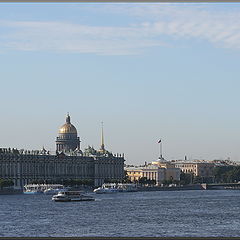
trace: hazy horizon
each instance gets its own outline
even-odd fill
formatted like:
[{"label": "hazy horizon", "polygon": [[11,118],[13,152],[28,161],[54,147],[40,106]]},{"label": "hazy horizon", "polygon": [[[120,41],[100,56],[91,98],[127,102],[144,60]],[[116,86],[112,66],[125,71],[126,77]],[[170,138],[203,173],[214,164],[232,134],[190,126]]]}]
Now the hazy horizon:
[{"label": "hazy horizon", "polygon": [[165,159],[184,159],[185,154],[189,159],[204,159],[209,160],[230,158],[235,161],[240,161],[239,143],[240,139],[239,89],[240,23],[240,3],[234,3],[188,3],[160,3],[156,4],[138,3],[68,3],[10,3],[1,3],[0,14],[1,93],[0,97],[2,112],[0,128],[0,147],[32,149],[41,149],[43,145],[48,150],[54,151],[58,129],[64,124],[67,111],[70,115],[72,124],[77,128],[82,150],[88,146],[100,147],[101,122],[104,121],[104,136],[106,149],[115,153],[124,153],[128,164],[142,164],[146,161],[151,162],[159,157],[159,138],[163,143],[163,155]]}]

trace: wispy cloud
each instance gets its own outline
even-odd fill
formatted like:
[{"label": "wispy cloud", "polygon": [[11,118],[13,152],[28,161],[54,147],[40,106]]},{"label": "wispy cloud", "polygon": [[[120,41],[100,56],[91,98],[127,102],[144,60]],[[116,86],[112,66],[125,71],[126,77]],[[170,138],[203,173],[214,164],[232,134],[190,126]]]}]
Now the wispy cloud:
[{"label": "wispy cloud", "polygon": [[[116,55],[137,54],[149,47],[164,46],[168,44],[177,44],[177,39],[204,40],[218,47],[240,49],[240,11],[216,11],[205,6],[190,6],[186,7],[166,4],[140,4],[131,6],[119,5],[109,6],[104,8],[119,14],[115,17],[128,16],[131,20],[124,26],[95,26],[68,22],[38,21],[0,21],[0,50],[39,51],[73,52],[80,53],[91,53],[109,55]],[[165,36],[173,40],[167,43],[163,42]],[[105,11],[101,7],[95,8],[96,11]]]},{"label": "wispy cloud", "polygon": [[162,45],[161,41],[158,41],[148,37],[143,30],[143,26],[129,27],[108,27],[90,26],[77,24],[58,22],[10,22],[4,21],[0,23],[0,27],[11,28],[6,34],[2,34],[0,38],[0,47],[10,49],[26,51],[62,51],[84,53],[93,53],[110,55],[135,54],[147,47],[158,46]]}]

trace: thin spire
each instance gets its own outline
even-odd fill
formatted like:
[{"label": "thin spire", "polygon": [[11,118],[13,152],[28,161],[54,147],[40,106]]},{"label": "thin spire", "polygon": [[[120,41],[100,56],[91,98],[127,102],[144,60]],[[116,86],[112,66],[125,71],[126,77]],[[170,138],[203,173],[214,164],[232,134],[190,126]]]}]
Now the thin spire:
[{"label": "thin spire", "polygon": [[103,128],[103,122],[101,122],[102,127],[101,128],[101,145],[100,150],[105,151],[104,141]]}]

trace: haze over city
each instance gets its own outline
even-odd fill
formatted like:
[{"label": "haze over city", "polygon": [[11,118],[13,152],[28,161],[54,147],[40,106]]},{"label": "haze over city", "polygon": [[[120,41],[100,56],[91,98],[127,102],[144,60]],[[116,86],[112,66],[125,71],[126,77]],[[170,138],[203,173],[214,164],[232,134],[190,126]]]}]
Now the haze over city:
[{"label": "haze over city", "polygon": [[43,147],[55,151],[55,140],[59,128],[64,122],[68,111],[81,139],[82,150],[89,145],[100,148],[101,121],[104,122],[105,148],[114,153],[124,153],[128,164],[140,164],[158,159],[159,154],[159,138],[163,141],[163,155],[167,160],[184,158],[213,160],[230,158],[235,161],[240,161],[240,152],[239,147],[240,137],[239,122],[240,124],[239,104],[240,4],[168,4],[164,3],[154,4],[117,4],[107,3],[95,4],[91,3],[63,4],[58,3],[46,4],[2,4],[0,10],[0,35],[1,93],[0,97],[2,113],[0,128],[0,146],[29,149],[39,149]]}]

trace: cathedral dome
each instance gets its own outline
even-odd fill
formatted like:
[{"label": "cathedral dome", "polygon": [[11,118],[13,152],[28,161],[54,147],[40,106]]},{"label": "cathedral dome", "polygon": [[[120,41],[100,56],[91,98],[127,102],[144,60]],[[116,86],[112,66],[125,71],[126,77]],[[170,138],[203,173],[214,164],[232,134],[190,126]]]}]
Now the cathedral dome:
[{"label": "cathedral dome", "polygon": [[66,123],[60,127],[59,132],[59,134],[77,134],[77,131],[75,127],[70,122],[70,117],[68,114],[66,118]]},{"label": "cathedral dome", "polygon": [[62,134],[66,133],[67,134],[71,133],[72,134],[77,134],[77,130],[76,129],[72,124],[66,124],[68,123],[65,124],[62,126],[61,127],[59,130],[59,133]]},{"label": "cathedral dome", "polygon": [[58,130],[58,135],[56,139],[56,151],[60,152],[64,152],[75,151],[76,149],[80,150],[80,139],[77,135],[77,131],[75,127],[72,124],[71,125],[69,113],[66,118],[66,123],[60,127],[59,132]]}]

